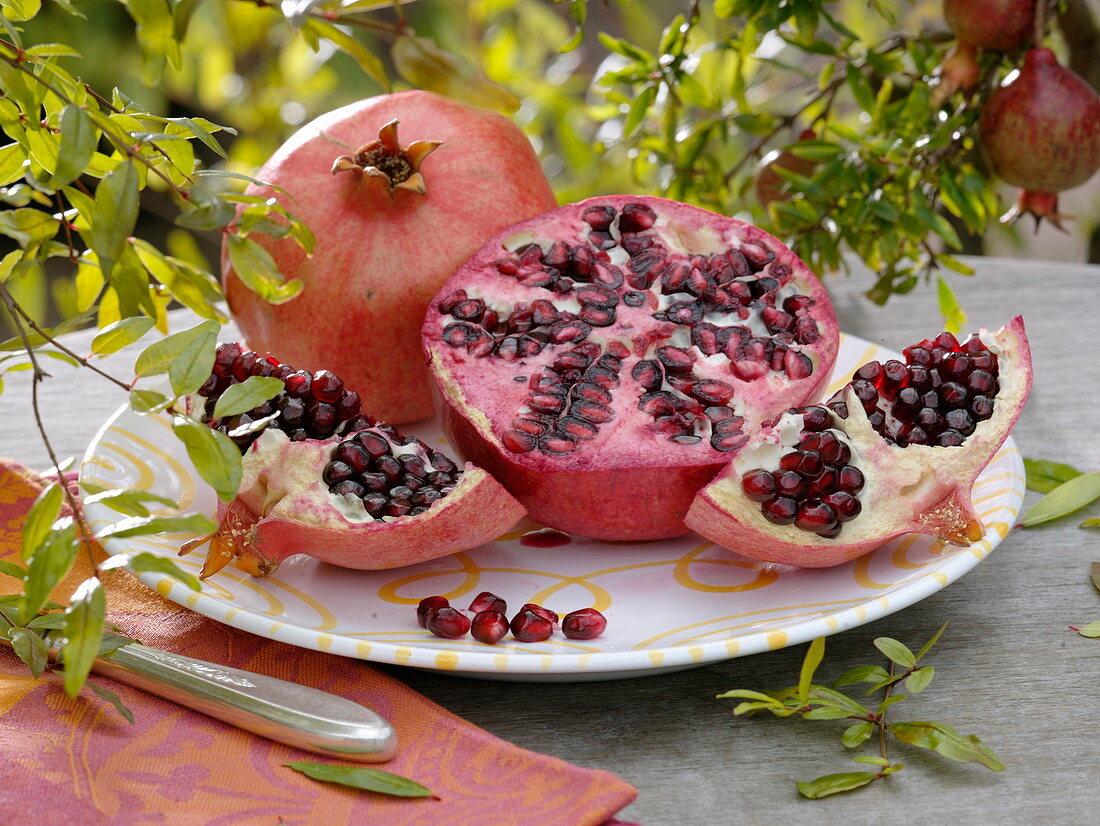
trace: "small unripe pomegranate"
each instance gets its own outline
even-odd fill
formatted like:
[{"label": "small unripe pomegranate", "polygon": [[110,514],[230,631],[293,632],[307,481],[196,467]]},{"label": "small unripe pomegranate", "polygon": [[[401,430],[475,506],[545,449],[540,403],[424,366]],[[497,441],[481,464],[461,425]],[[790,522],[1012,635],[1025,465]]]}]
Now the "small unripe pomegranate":
[{"label": "small unripe pomegranate", "polygon": [[977,59],[975,46],[960,40],[947,55],[939,69],[939,81],[933,93],[932,102],[935,108],[941,107],[956,91],[968,91],[977,85],[981,77],[981,67]]},{"label": "small unripe pomegranate", "polygon": [[[760,171],[756,179],[755,187],[757,198],[765,210],[770,202],[789,200],[791,194],[783,189],[785,182],[775,169],[779,167],[804,176],[811,175],[816,165],[814,161],[799,157],[789,151],[776,151],[766,154],[760,163]],[[800,134],[799,141],[811,141],[817,139],[813,130],[805,130]]]},{"label": "small unripe pomegranate", "polygon": [[1011,51],[1022,47],[1029,42],[1034,22],[1034,12],[1035,0],[944,0],[943,11],[946,23],[960,41],[982,48],[997,51]]},{"label": "small unripe pomegranate", "polygon": [[1100,96],[1078,75],[1059,64],[1052,51],[1045,49],[1032,49],[1027,54],[1017,77],[994,92],[983,106],[979,127],[981,145],[996,175],[1023,190],[1016,209],[1005,218],[1015,219],[1025,212],[1047,218],[1060,227],[1056,196],[1051,200],[1051,195],[1083,184],[1100,168]]}]

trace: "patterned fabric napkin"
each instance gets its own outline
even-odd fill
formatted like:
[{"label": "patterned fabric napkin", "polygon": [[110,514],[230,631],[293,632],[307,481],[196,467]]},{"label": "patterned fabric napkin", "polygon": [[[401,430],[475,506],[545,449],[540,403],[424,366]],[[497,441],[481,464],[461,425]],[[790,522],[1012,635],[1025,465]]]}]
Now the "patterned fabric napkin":
[{"label": "patterned fabric napkin", "polygon": [[[339,762],[263,739],[133,688],[92,674],[92,680],[118,693],[137,719],[131,726],[110,705],[86,692],[72,700],[65,695],[56,676],[36,682],[9,649],[0,647],[0,821],[36,823],[187,824],[440,824],[602,824],[635,798],[635,789],[609,772],[585,769],[516,747],[455,716],[398,681],[358,661],[283,644],[219,624],[164,599],[123,571],[104,573],[109,619],[128,635],[151,646],[301,683],[348,697],[381,713],[398,729],[399,755],[389,763],[375,766],[421,782],[441,799],[399,799],[313,781],[281,764],[291,761]],[[43,482],[17,464],[0,459],[0,558],[20,561],[21,523]],[[89,574],[89,562],[83,560],[54,596],[58,602]],[[15,593],[17,582],[0,574],[0,593]]]}]

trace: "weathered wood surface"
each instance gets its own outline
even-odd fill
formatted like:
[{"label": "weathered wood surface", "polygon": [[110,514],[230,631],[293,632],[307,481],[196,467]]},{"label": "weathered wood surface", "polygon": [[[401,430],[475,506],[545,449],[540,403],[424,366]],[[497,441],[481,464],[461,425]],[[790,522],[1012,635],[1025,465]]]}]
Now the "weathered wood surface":
[{"label": "weathered wood surface", "polygon": [[[730,688],[775,688],[795,682],[805,645],[664,676],[623,681],[571,684],[500,683],[441,676],[392,667],[391,672],[454,712],[519,745],[618,774],[639,788],[638,800],[621,815],[649,826],[678,823],[872,823],[886,818],[917,823],[1093,823],[1100,738],[1096,712],[1100,641],[1081,638],[1066,627],[1100,618],[1100,597],[1089,584],[1088,563],[1100,557],[1100,534],[1075,527],[1082,517],[1071,517],[1050,527],[1014,532],[986,560],[961,580],[908,609],[829,639],[821,676],[830,678],[855,665],[877,660],[871,640],[884,634],[918,646],[945,620],[951,624],[929,661],[938,671],[929,690],[900,707],[906,718],[948,722],[964,733],[977,733],[1008,766],[1001,774],[899,746],[892,755],[908,765],[899,775],[865,790],[822,801],[800,800],[793,783],[830,772],[858,770],[837,739],[844,723],[732,717],[732,703],[713,696]],[[1036,383],[1015,435],[1024,455],[1066,461],[1084,469],[1100,469],[1096,408],[1100,403],[1100,267],[997,259],[974,259],[975,278],[951,277],[971,324],[996,327],[1015,314],[1025,315],[1035,356]],[[123,400],[121,392],[93,375],[50,362],[53,375],[39,395],[58,454],[79,457],[98,427]],[[877,309],[860,296],[869,276],[830,281],[844,330],[897,349],[938,329],[935,291],[924,286]],[[38,468],[49,465],[30,416],[26,374],[15,374],[0,399],[0,453]],[[107,368],[123,377],[132,365],[132,355],[108,359]],[[90,332],[68,338],[77,350],[86,351]]]}]

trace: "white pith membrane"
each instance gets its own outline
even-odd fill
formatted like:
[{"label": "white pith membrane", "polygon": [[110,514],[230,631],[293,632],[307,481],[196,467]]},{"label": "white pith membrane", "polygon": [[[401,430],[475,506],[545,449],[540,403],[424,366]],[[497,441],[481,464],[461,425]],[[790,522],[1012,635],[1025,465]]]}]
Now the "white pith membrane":
[{"label": "white pith membrane", "polygon": [[[437,380],[445,395],[477,429],[502,446],[510,461],[534,468],[567,464],[571,469],[707,465],[726,462],[763,418],[811,396],[824,380],[835,356],[836,332],[831,309],[817,280],[788,249],[759,231],[735,221],[661,199],[620,197],[592,200],[553,211],[543,226],[533,218],[473,258],[443,287],[429,311],[424,335]],[[771,305],[780,311],[791,296],[808,296],[809,302],[787,316],[802,323],[799,334],[769,329],[761,314]],[[609,326],[580,326],[575,340],[557,341],[554,333],[593,307],[614,312]],[[651,213],[652,226],[623,234],[619,223],[633,206]],[[587,210],[613,209],[606,231],[584,217]],[[704,352],[694,339],[726,329],[732,345],[719,339]],[[511,322],[530,310],[538,310],[535,326],[521,331]],[[745,303],[715,301],[711,297],[732,290],[745,293]],[[610,290],[601,304],[589,301],[601,283]],[[682,366],[661,364],[662,356],[691,359]],[[591,272],[581,271],[591,256]],[[562,260],[563,245],[572,258]]]},{"label": "white pith membrane", "polygon": [[762,560],[812,566],[817,551],[832,565],[877,546],[887,539],[908,532],[927,533],[954,544],[966,545],[981,537],[981,524],[969,500],[974,480],[1004,442],[1029,393],[1031,381],[1030,355],[1020,319],[993,333],[982,328],[976,336],[998,359],[998,384],[992,416],[975,424],[973,432],[958,446],[893,444],[873,428],[866,411],[849,384],[841,395],[849,413],[846,419],[833,415],[832,431],[852,450],[849,464],[861,470],[865,483],[857,495],[863,510],[850,521],[843,522],[838,536],[830,539],[791,524],[779,525],[766,519],[759,503],[745,496],[741,478],[755,469],[777,470],[781,456],[793,450],[803,434],[801,413],[786,412],[774,425],[764,427],[713,482],[701,490],[686,519],[688,526],[730,549]]}]

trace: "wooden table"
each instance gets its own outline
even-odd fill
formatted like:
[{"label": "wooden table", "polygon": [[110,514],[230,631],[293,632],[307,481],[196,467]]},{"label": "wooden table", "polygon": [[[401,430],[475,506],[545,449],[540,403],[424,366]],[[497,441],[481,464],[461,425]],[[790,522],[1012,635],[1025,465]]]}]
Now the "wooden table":
[{"label": "wooden table", "polygon": [[[488,682],[387,668],[441,705],[511,742],[574,762],[615,772],[639,789],[638,799],[621,816],[651,826],[676,823],[878,822],[883,817],[915,823],[1093,822],[1100,743],[1097,715],[1100,644],[1066,629],[1100,617],[1100,597],[1089,583],[1088,564],[1100,558],[1097,532],[1078,529],[1080,514],[1044,528],[1012,532],[990,557],[958,582],[905,610],[829,639],[820,677],[831,679],[850,667],[880,660],[870,641],[888,635],[918,647],[946,620],[951,625],[929,659],[937,675],[927,692],[904,703],[906,719],[934,720],[980,736],[1007,765],[1001,774],[899,746],[891,752],[907,769],[871,788],[821,801],[802,800],[793,784],[826,773],[859,769],[838,741],[844,723],[732,717],[732,702],[714,696],[730,688],[776,688],[795,683],[805,645],[648,679],[576,684],[539,684]],[[1025,455],[1069,462],[1082,469],[1100,469],[1097,405],[1100,401],[1100,266],[973,258],[974,278],[951,277],[971,324],[996,327],[1015,314],[1025,314],[1035,358],[1036,385],[1014,435]],[[924,286],[877,309],[860,296],[871,278],[865,274],[830,280],[843,330],[898,349],[940,329],[934,290]],[[60,454],[79,457],[97,428],[122,401],[120,392],[92,374],[50,362],[54,376],[40,392],[46,419]],[[0,452],[38,469],[49,465],[31,422],[27,374],[13,374],[0,400]],[[132,364],[132,355],[110,359],[105,366],[122,377]],[[86,351],[91,332],[68,338],[77,351]]]}]

